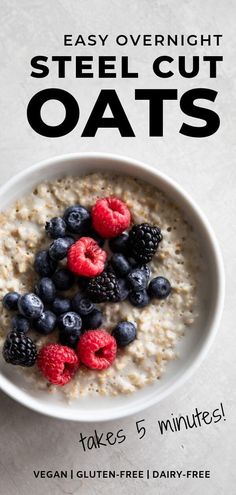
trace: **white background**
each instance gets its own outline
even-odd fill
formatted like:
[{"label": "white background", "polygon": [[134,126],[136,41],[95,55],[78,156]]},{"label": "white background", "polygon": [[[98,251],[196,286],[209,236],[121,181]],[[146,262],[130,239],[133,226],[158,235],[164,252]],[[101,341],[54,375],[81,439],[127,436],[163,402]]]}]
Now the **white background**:
[{"label": "white background", "polygon": [[[224,258],[227,282],[227,290],[224,314],[217,338],[207,358],[193,378],[175,393],[160,404],[134,417],[110,423],[85,425],[50,419],[29,411],[1,393],[0,492],[5,495],[44,494],[110,494],[112,490],[121,495],[125,493],[134,494],[220,495],[235,492],[235,402],[235,321],[235,198],[236,180],[235,153],[235,17],[236,9],[234,0],[164,0],[66,0],[1,0],[1,28],[0,32],[1,66],[1,139],[0,148],[1,170],[0,180],[2,184],[15,173],[42,159],[58,154],[79,151],[105,151],[128,155],[152,165],[178,181],[203,209],[217,234]],[[180,94],[193,87],[209,87],[219,91],[214,107],[221,117],[220,130],[210,138],[194,139],[178,134],[183,120],[178,102],[167,102],[164,111],[164,138],[148,138],[148,102],[134,102],[134,88],[144,88],[177,88]],[[118,62],[121,55],[130,55],[131,69],[140,73],[139,80],[104,79],[75,80],[72,62],[66,80],[58,80],[55,67],[46,79],[31,79],[30,60],[34,55],[93,55],[95,74],[97,55],[116,55]],[[26,119],[26,110],[30,97],[41,89],[54,86],[65,88],[76,97],[80,105],[81,117],[76,129],[64,138],[52,139],[41,137],[31,129]],[[211,480],[124,480],[34,480],[33,469],[63,469],[67,468],[82,469],[183,469],[211,469]],[[81,138],[81,133],[94,103],[101,88],[116,88],[135,132],[137,138],[121,138],[117,130],[100,130],[95,138]],[[176,76],[168,80],[160,80],[152,74],[152,62],[161,53],[177,57],[185,54],[191,67],[191,55],[224,55],[224,62],[219,64],[218,79],[209,79],[207,65],[201,66],[200,73],[194,80],[178,77],[175,63]],[[196,47],[116,47],[114,41],[116,34],[224,34],[220,48]],[[193,430],[167,434],[161,437],[157,428],[157,420],[174,415],[192,413],[195,408],[211,411],[219,406],[220,401],[224,404],[227,421]],[[83,453],[78,441],[80,431],[85,435],[92,434],[96,427],[99,432],[116,431],[123,427],[127,436],[126,443]],[[110,41],[106,48],[97,47],[63,47],[63,36],[65,34],[109,34]],[[146,419],[147,435],[140,441],[135,432],[135,420]],[[53,119],[60,118],[61,110],[48,105],[48,112],[54,112]]]}]

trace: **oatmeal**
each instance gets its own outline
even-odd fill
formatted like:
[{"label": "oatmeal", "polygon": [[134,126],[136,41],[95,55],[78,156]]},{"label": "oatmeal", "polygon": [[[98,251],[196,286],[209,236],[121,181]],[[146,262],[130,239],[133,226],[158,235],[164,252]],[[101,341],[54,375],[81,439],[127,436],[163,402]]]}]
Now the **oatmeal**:
[{"label": "oatmeal", "polygon": [[[151,298],[149,303],[144,307],[135,307],[127,300],[116,302],[103,302],[97,305],[102,311],[104,318],[102,328],[109,332],[121,321],[128,321],[135,324],[137,331],[137,338],[123,348],[118,346],[117,357],[109,368],[102,370],[94,370],[81,366],[70,383],[59,389],[69,398],[91,394],[112,395],[131,393],[159,379],[170,361],[176,358],[176,346],[179,338],[183,336],[187,327],[191,326],[197,317],[199,304],[198,295],[202,265],[200,250],[192,228],[185,219],[183,214],[170,199],[156,188],[140,180],[124,176],[99,173],[78,177],[67,177],[51,182],[39,184],[31,193],[0,214],[0,294],[1,300],[8,291],[16,291],[20,293],[32,292],[37,278],[34,269],[35,253],[48,247],[48,240],[44,228],[46,221],[53,217],[61,216],[69,205],[80,204],[90,209],[99,198],[113,196],[122,199],[130,210],[133,224],[147,223],[160,227],[163,238],[149,265],[151,270],[151,278],[162,276],[171,282],[171,294],[165,299]],[[35,366],[28,368],[20,368],[27,378],[38,388],[54,391],[59,388],[48,383]],[[58,341],[58,329],[47,335],[42,335],[33,329],[28,334],[40,349],[45,343]],[[9,312],[1,305],[0,314],[0,336],[2,345],[11,326]],[[75,287],[69,291],[70,298],[79,289]],[[62,294],[68,296],[68,291]]]}]

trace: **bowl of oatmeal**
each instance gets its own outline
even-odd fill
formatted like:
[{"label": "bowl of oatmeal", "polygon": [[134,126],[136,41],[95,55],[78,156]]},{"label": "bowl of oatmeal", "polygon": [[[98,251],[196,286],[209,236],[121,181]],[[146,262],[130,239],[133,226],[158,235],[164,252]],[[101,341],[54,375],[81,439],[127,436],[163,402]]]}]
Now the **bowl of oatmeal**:
[{"label": "bowl of oatmeal", "polygon": [[[161,277],[170,282],[171,290],[164,298],[149,297],[145,304],[134,304],[131,296],[110,301],[96,300],[96,308],[102,315],[102,329],[110,338],[119,322],[130,322],[135,328],[135,334],[127,345],[118,347],[107,369],[95,369],[81,363],[70,381],[58,387],[43,376],[36,361],[33,366],[13,366],[4,360],[1,351],[0,366],[0,385],[2,390],[18,401],[36,411],[58,418],[81,421],[103,421],[133,414],[160,401],[188,378],[198,366],[206,354],[215,336],[222,310],[224,293],[224,274],[221,256],[215,236],[205,217],[190,197],[173,181],[155,169],[129,158],[109,154],[93,153],[81,153],[56,157],[42,162],[20,173],[0,189],[0,300],[0,343],[3,350],[7,336],[12,330],[12,316],[2,303],[5,294],[14,291],[19,294],[32,293],[37,282],[34,263],[37,253],[48,249],[49,240],[45,232],[45,225],[51,218],[63,216],[68,207],[80,204],[89,212],[100,199],[110,197],[119,198],[130,212],[131,218],[127,233],[136,225],[149,225],[159,227],[162,239],[147,265],[152,280]],[[28,335],[38,353],[45,345],[58,343],[58,329],[46,335],[38,332],[31,320]],[[78,291],[77,281],[69,294],[62,290],[60,297],[73,299]],[[108,242],[103,248],[108,258],[112,255]]]}]

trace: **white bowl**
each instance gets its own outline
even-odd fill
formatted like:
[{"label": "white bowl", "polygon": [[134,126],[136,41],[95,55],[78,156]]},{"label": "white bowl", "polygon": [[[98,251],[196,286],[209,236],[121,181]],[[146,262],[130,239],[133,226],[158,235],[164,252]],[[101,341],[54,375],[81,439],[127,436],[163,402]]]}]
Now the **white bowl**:
[{"label": "white bowl", "polygon": [[168,395],[187,379],[196,369],[206,354],[216,334],[223,306],[224,294],[224,273],[222,260],[217,241],[213,232],[204,215],[190,197],[172,180],[158,171],[140,162],[124,157],[111,154],[93,153],[81,153],[61,156],[46,160],[37,164],[15,176],[0,189],[0,210],[4,209],[18,198],[22,197],[38,183],[44,180],[61,177],[69,174],[76,175],[97,171],[109,171],[138,177],[156,186],[167,194],[184,212],[198,236],[207,266],[207,273],[204,280],[205,290],[205,300],[204,309],[194,325],[180,341],[178,348],[180,358],[168,363],[167,371],[158,382],[130,395],[111,398],[103,397],[96,397],[79,399],[67,404],[60,394],[52,395],[32,387],[15,367],[7,364],[0,358],[0,388],[14,399],[36,411],[53,417],[79,421],[102,421],[119,418],[135,413],[156,403]]}]

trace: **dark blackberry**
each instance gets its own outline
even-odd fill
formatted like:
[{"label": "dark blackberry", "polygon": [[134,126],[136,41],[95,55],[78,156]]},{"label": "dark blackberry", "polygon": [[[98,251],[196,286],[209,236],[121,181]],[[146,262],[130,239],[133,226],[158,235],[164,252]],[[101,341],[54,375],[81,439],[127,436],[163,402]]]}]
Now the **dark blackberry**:
[{"label": "dark blackberry", "polygon": [[94,278],[90,279],[88,284],[86,293],[89,298],[95,303],[99,303],[107,301],[114,302],[119,300],[120,296],[120,292],[118,280],[115,274],[111,272],[103,272],[102,274]]},{"label": "dark blackberry", "polygon": [[6,362],[14,365],[18,365],[26,367],[34,366],[36,360],[37,354],[37,350],[35,345],[32,340],[23,333],[19,333],[15,331],[10,333],[9,333],[4,344],[3,349],[3,356]]},{"label": "dark blackberry", "polygon": [[153,226],[147,223],[142,224],[133,226],[129,234],[129,254],[135,259],[137,263],[144,264],[150,262],[158,247],[159,243],[162,239],[161,231],[158,226]]}]

